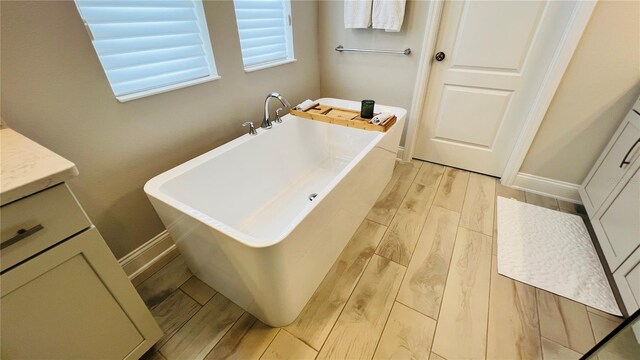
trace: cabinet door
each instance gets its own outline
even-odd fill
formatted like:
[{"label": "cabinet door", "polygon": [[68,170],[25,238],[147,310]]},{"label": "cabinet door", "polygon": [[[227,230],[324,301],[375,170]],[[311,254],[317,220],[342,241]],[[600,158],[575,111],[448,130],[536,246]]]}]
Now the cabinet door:
[{"label": "cabinet door", "polygon": [[640,130],[634,126],[634,122],[627,118],[632,117],[640,117],[632,110],[627,116],[623,122],[623,129],[615,139],[613,144],[609,149],[605,156],[591,177],[584,185],[584,192],[587,198],[583,198],[585,205],[595,213],[609,196],[628,170],[630,165],[619,166],[625,157],[632,162],[640,155],[640,146],[636,146],[629,154],[629,151],[640,138]]},{"label": "cabinet door", "polygon": [[609,205],[601,214],[594,223],[594,228],[596,229],[599,241],[611,270],[615,271],[620,265],[640,244],[640,170],[636,169],[634,174]]},{"label": "cabinet door", "polygon": [[42,359],[49,358],[72,359],[138,359],[161,335],[161,331],[108,248],[95,228],[90,229],[8,271],[1,276],[2,285],[0,305],[1,319],[1,354],[4,359]]},{"label": "cabinet door", "polygon": [[619,290],[628,314],[633,314],[640,306],[640,249],[638,249],[623,263],[617,271],[613,273],[614,279]]}]

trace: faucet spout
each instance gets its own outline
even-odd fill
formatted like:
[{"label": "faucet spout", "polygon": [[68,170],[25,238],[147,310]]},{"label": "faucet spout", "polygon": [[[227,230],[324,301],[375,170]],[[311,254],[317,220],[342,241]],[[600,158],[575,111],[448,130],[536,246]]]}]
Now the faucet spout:
[{"label": "faucet spout", "polygon": [[278,93],[274,92],[269,94],[265,99],[264,106],[263,120],[260,126],[263,128],[269,129],[272,128],[272,123],[269,118],[269,103],[270,99],[274,98],[279,100],[282,105],[288,109],[290,109],[291,105],[283,96]]}]

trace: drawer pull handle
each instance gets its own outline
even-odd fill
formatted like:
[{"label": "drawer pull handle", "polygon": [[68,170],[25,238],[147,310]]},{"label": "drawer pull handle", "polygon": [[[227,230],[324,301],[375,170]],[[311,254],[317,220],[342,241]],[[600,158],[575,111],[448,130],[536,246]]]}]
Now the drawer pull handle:
[{"label": "drawer pull handle", "polygon": [[627,159],[631,153],[638,143],[640,143],[640,137],[631,147],[626,154],[619,166],[621,168],[626,164],[630,164],[630,163]]},{"label": "drawer pull handle", "polygon": [[45,228],[40,224],[39,224],[29,229],[20,229],[15,236],[0,244],[0,250],[12,245],[17,242],[36,233]]}]

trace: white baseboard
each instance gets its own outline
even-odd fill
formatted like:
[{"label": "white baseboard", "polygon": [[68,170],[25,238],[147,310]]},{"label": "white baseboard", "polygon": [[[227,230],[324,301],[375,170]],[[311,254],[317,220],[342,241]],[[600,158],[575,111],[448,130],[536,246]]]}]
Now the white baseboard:
[{"label": "white baseboard", "polygon": [[578,190],[581,185],[546,178],[524,173],[518,173],[512,186],[513,187],[533,193],[551,197],[570,202],[580,204],[582,203]]},{"label": "white baseboard", "polygon": [[139,275],[159,261],[170,254],[175,251],[176,247],[173,241],[166,230],[165,230],[130,253],[117,261],[122,267],[129,278],[132,281]]},{"label": "white baseboard", "polygon": [[397,160],[401,161],[405,161],[403,160],[405,149],[403,146],[399,146],[397,153]]}]

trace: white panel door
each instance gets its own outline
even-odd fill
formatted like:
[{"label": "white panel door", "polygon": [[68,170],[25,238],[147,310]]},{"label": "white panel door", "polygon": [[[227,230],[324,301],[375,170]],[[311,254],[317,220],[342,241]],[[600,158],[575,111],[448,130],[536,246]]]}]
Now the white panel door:
[{"label": "white panel door", "polygon": [[519,135],[520,131],[556,51],[576,4],[570,1],[448,1],[444,6],[435,52],[445,57],[434,56],[414,157],[496,176],[500,176]]}]

